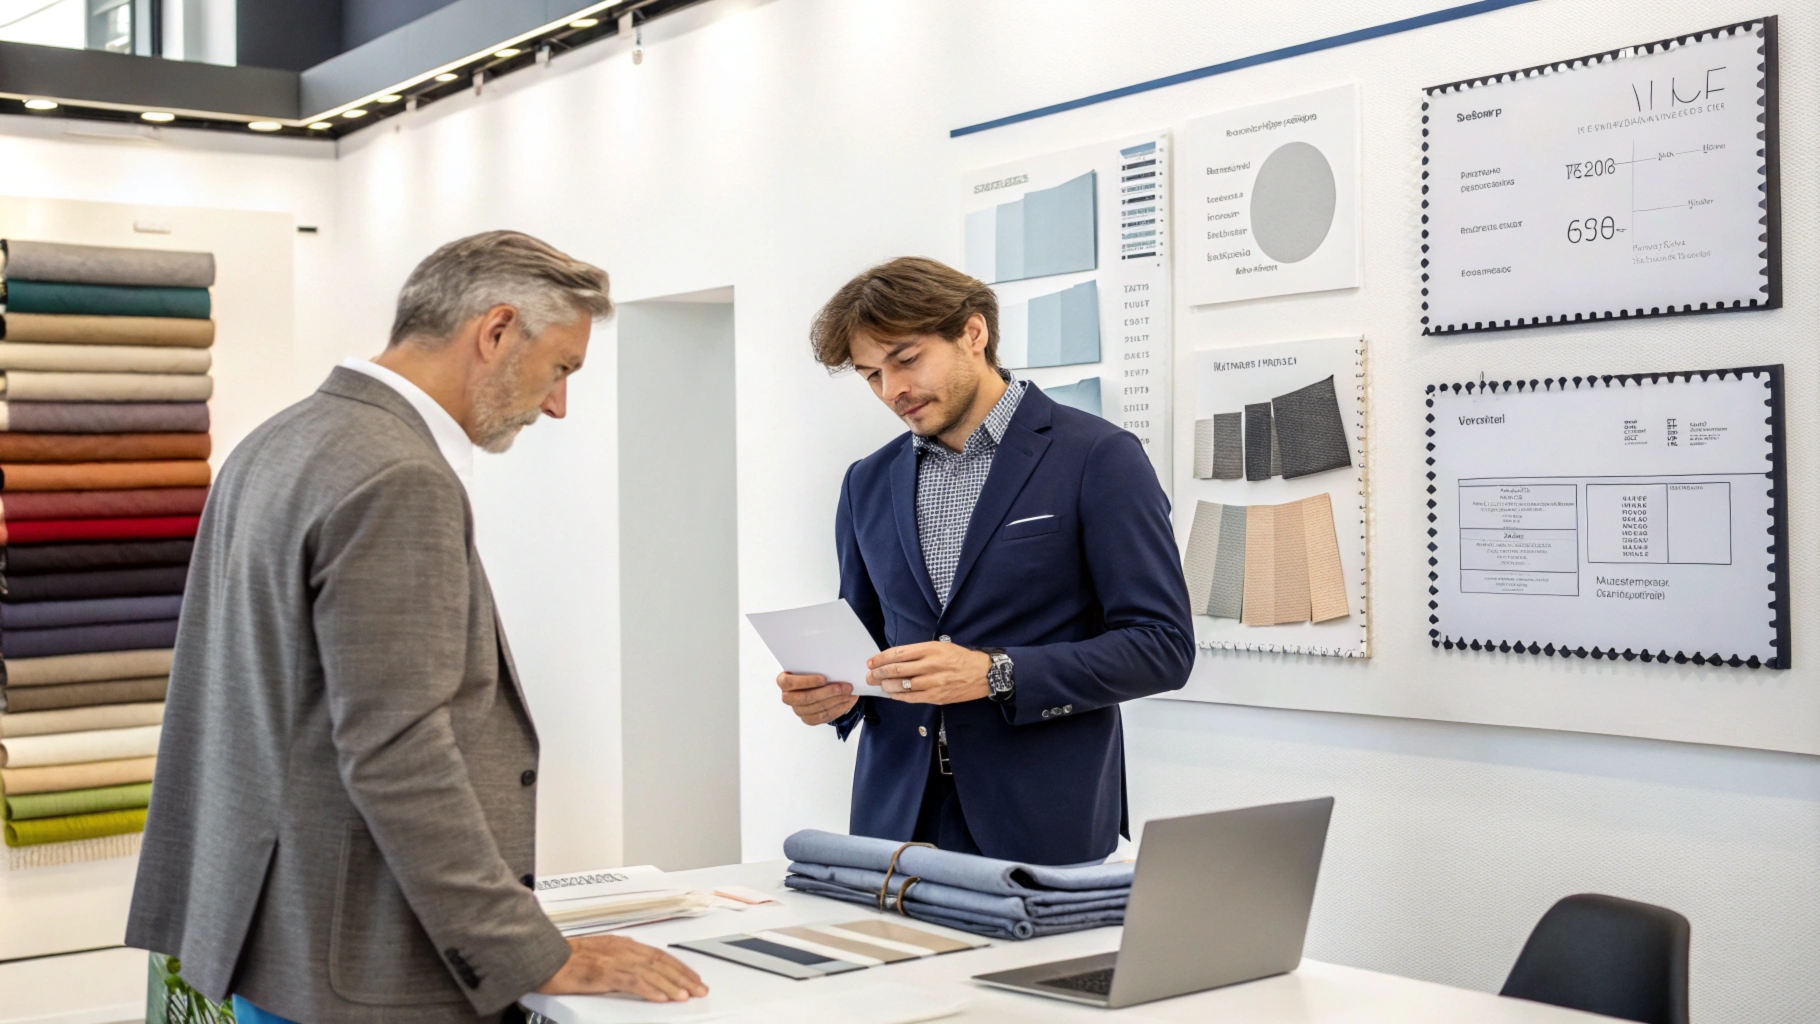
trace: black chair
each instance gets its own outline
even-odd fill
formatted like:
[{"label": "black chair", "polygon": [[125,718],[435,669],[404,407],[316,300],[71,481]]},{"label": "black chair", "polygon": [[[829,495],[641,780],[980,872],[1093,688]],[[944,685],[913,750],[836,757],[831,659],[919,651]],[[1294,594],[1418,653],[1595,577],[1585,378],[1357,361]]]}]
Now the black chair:
[{"label": "black chair", "polygon": [[1649,1024],[1688,1024],[1688,974],[1690,926],[1686,918],[1670,909],[1604,895],[1583,894],[1565,897],[1548,910],[1531,933],[1500,994]]}]

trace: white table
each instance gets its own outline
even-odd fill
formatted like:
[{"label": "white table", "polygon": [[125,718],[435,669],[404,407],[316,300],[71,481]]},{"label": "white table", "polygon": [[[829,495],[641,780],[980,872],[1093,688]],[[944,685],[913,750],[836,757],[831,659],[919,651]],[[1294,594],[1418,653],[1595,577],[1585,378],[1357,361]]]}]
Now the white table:
[{"label": "white table", "polygon": [[[1610,1023],[1610,1018],[1307,959],[1291,974],[1114,1011],[990,988],[970,980],[973,975],[1117,949],[1121,929],[1103,928],[1018,942],[994,940],[988,947],[805,981],[796,981],[685,950],[668,949],[699,973],[711,990],[708,998],[681,1004],[649,1004],[615,997],[527,996],[523,1005],[561,1024],[641,1024],[696,1018],[705,1014],[894,982],[967,998],[968,1007],[951,1021],[1034,1022],[1116,1020],[1128,1022],[1220,1022],[1224,1024],[1577,1024]],[[773,861],[672,873],[677,885],[706,890],[725,885],[743,885],[776,895],[781,903],[635,927],[618,933],[655,945],[803,924],[857,919],[877,912],[859,906],[794,892],[781,885],[787,862]],[[916,927],[947,932],[925,922],[913,922]]]}]

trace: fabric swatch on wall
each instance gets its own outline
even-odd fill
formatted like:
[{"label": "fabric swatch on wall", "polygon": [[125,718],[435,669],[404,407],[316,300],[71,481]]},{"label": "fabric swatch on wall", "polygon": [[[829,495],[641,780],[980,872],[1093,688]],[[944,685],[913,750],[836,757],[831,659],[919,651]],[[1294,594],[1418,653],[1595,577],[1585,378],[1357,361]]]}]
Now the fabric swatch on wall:
[{"label": "fabric swatch on wall", "polygon": [[7,577],[34,575],[55,572],[143,565],[188,565],[195,543],[190,539],[174,539],[90,542],[29,545],[13,545],[0,554]]},{"label": "fabric swatch on wall", "polygon": [[1196,479],[1212,479],[1214,463],[1214,421],[1210,419],[1198,419],[1194,423],[1193,473]]},{"label": "fabric swatch on wall", "polygon": [[1246,573],[1246,548],[1249,510],[1247,506],[1227,505],[1222,512],[1216,562],[1206,612],[1210,617],[1240,619],[1242,615]]},{"label": "fabric swatch on wall", "polygon": [[108,705],[164,701],[168,686],[168,675],[142,678],[109,680],[17,688],[0,686],[0,710],[8,714]]},{"label": "fabric swatch on wall", "polygon": [[1275,540],[1273,595],[1274,601],[1273,618],[1276,623],[1306,622],[1310,616],[1310,594],[1305,519],[1299,503],[1271,506],[1275,511]]},{"label": "fabric swatch on wall", "polygon": [[8,629],[0,639],[0,653],[7,657],[27,658],[140,649],[175,645],[179,619],[92,624],[35,629]]},{"label": "fabric swatch on wall", "polygon": [[1217,414],[1213,418],[1213,450],[1211,475],[1213,479],[1234,480],[1244,477],[1243,426],[1243,414],[1238,412]]},{"label": "fabric swatch on wall", "polygon": [[1275,506],[1256,505],[1248,507],[1242,622],[1254,626],[1275,624],[1275,581],[1276,521]]},{"label": "fabric swatch on wall", "polygon": [[205,402],[27,402],[0,402],[0,431],[58,433],[202,432],[207,432],[210,425],[208,407]]},{"label": "fabric swatch on wall", "polygon": [[0,341],[0,370],[11,371],[181,373],[190,374],[207,373],[211,366],[211,352],[205,348],[165,346],[111,346],[107,345],[22,343]]},{"label": "fabric swatch on wall", "polygon": [[133,784],[6,797],[4,805],[7,820],[23,820],[144,807],[149,804],[151,783]]},{"label": "fabric swatch on wall", "polygon": [[131,809],[13,821],[5,823],[5,842],[11,848],[84,840],[143,831],[148,809]]},{"label": "fabric swatch on wall", "polygon": [[1196,615],[1205,614],[1212,586],[1219,549],[1220,522],[1224,505],[1198,500],[1185,552],[1183,566],[1190,600],[1191,612]]},{"label": "fabric swatch on wall", "polygon": [[0,338],[9,341],[55,344],[155,345],[206,348],[213,344],[215,328],[213,320],[164,317],[140,317],[44,314],[8,312],[0,316]]},{"label": "fabric swatch on wall", "polygon": [[8,795],[45,793],[148,782],[152,781],[155,767],[155,755],[114,761],[105,761],[43,767],[0,768],[0,788]]},{"label": "fabric swatch on wall", "polygon": [[[173,516],[7,521],[5,525],[9,544],[27,544],[65,541],[170,538],[195,537],[199,523],[199,516]],[[44,494],[88,494],[124,492],[40,492]],[[34,496],[27,494],[5,496],[8,503],[16,498]]]},{"label": "fabric swatch on wall", "polygon": [[1281,450],[1282,475],[1286,480],[1353,465],[1335,390],[1335,379],[1330,377],[1273,400],[1273,425]]},{"label": "fabric swatch on wall", "polygon": [[215,283],[216,265],[213,253],[85,245],[31,240],[5,239],[5,279],[88,284],[185,288],[208,288]]},{"label": "fabric swatch on wall", "polygon": [[205,374],[0,371],[0,391],[9,403],[24,402],[203,402],[212,397],[212,378]]},{"label": "fabric swatch on wall", "polygon": [[161,724],[165,706],[161,701],[92,707],[84,707],[34,712],[0,714],[0,737],[8,738]]},{"label": "fabric swatch on wall", "polygon": [[1245,478],[1250,481],[1264,480],[1272,477],[1272,431],[1270,402],[1245,405],[1244,414],[1244,432]]},{"label": "fabric swatch on wall", "polygon": [[207,459],[212,451],[209,434],[192,432],[81,434],[0,432],[0,462],[73,462],[184,459]]},{"label": "fabric swatch on wall", "polygon": [[1304,526],[1312,621],[1321,622],[1349,616],[1350,609],[1338,544],[1331,498],[1327,492],[1302,500]]},{"label": "fabric swatch on wall", "polygon": [[8,312],[206,319],[212,315],[208,288],[106,285],[10,280],[6,281],[6,304]]},{"label": "fabric swatch on wall", "polygon": [[172,651],[168,649],[147,649],[99,654],[87,654],[29,659],[8,658],[4,660],[4,679],[9,688],[159,676],[168,676],[172,663]]},{"label": "fabric swatch on wall", "polygon": [[146,725],[134,727],[0,739],[0,768],[41,767],[156,756],[162,725]]},{"label": "fabric swatch on wall", "polygon": [[0,463],[0,490],[16,491],[107,490],[207,486],[210,482],[210,467],[207,460],[126,461],[73,463]]},{"label": "fabric swatch on wall", "polygon": [[1273,414],[1272,421],[1272,429],[1270,443],[1270,476],[1275,477],[1281,476],[1282,468],[1279,437]]},{"label": "fabric swatch on wall", "polygon": [[13,603],[173,594],[182,594],[186,580],[188,566],[161,566],[45,574],[4,579],[4,593],[0,593],[0,602]]}]

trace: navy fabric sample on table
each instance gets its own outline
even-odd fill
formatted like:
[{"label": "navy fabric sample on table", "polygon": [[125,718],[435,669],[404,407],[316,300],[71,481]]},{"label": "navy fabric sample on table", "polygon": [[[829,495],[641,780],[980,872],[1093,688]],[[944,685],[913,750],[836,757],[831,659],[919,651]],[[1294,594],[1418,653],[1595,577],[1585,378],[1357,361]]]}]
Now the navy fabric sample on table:
[{"label": "navy fabric sample on table", "polygon": [[1334,377],[1330,377],[1275,399],[1272,403],[1273,430],[1280,450],[1282,477],[1291,479],[1352,465],[1351,456],[1336,395]]},{"label": "navy fabric sample on table", "polygon": [[135,622],[178,618],[181,609],[182,594],[149,596],[37,602],[24,604],[0,604],[0,630],[35,629],[116,622]]},{"label": "navy fabric sample on table", "polygon": [[93,315],[171,317],[205,319],[212,315],[208,288],[108,285],[8,280],[6,284],[6,307],[10,313],[88,314]]},{"label": "navy fabric sample on table", "polygon": [[176,641],[178,619],[92,624],[38,629],[6,629],[0,636],[0,654],[7,658],[28,658],[171,647]]},{"label": "navy fabric sample on table", "polygon": [[61,573],[4,578],[4,590],[0,594],[0,602],[11,603],[154,595],[182,594],[188,571],[187,565],[166,567],[149,567]]},{"label": "navy fabric sample on table", "polygon": [[132,566],[187,565],[194,547],[192,538],[154,540],[82,542],[14,545],[4,549],[4,571],[8,577],[81,570]]},{"label": "navy fabric sample on table", "polygon": [[1248,481],[1268,480],[1273,474],[1273,441],[1270,402],[1246,404],[1244,415],[1244,446],[1245,476]]}]

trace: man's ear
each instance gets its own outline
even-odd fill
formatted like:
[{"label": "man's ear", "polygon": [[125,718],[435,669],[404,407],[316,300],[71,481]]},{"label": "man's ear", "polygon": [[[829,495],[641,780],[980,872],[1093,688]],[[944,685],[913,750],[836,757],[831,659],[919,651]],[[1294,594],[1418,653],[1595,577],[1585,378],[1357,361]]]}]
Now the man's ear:
[{"label": "man's ear", "polygon": [[978,313],[970,315],[965,325],[964,330],[969,349],[977,355],[983,355],[990,338],[983,315]]},{"label": "man's ear", "polygon": [[480,359],[484,362],[491,362],[500,356],[508,332],[516,329],[519,319],[518,311],[510,305],[499,305],[491,308],[481,315],[478,322],[476,342]]}]

